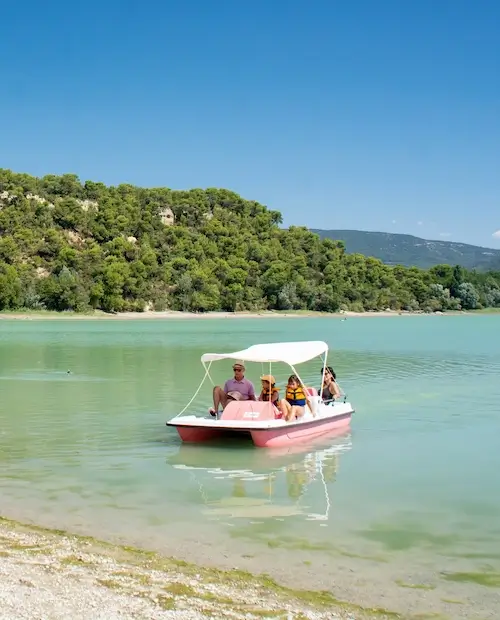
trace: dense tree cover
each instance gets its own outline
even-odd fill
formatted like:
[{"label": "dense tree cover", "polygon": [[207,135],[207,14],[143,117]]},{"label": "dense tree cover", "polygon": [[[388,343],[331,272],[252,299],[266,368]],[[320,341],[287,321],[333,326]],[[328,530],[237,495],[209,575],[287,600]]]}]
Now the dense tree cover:
[{"label": "dense tree cover", "polygon": [[[376,259],[357,254],[347,255],[342,242],[324,239],[302,227],[280,228],[281,214],[224,189],[176,191],[165,188],[144,189],[125,184],[113,187],[89,181],[82,184],[75,175],[35,177],[0,169],[0,309],[103,310],[109,312],[129,310],[164,309],[199,311],[227,310],[302,309],[332,312],[340,309],[373,310],[386,308],[429,311],[487,306],[500,306],[500,272],[482,274],[444,265],[425,271],[417,268],[391,267]],[[175,224],[168,220],[168,213],[173,213]]]}]

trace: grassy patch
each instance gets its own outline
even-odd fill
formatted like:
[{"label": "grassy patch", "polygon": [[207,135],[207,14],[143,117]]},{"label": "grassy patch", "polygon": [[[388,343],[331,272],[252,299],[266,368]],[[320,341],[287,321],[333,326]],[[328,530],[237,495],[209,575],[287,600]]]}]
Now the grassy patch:
[{"label": "grassy patch", "polygon": [[151,586],[151,579],[148,575],[141,573],[136,573],[129,570],[118,570],[120,571],[115,571],[111,574],[116,577],[122,577],[127,578],[134,581],[139,584],[145,586]]},{"label": "grassy patch", "polygon": [[161,608],[161,609],[166,611],[169,610],[174,610],[175,608],[175,601],[174,597],[160,594],[156,598],[157,603]]},{"label": "grassy patch", "polygon": [[381,544],[388,550],[393,551],[405,551],[417,547],[428,547],[447,548],[457,543],[457,537],[452,535],[434,534],[423,530],[417,527],[411,527],[405,528],[386,525],[376,525],[370,529],[357,532],[365,538]]},{"label": "grassy patch", "polygon": [[47,551],[46,547],[40,545],[26,544],[13,540],[9,540],[6,544],[9,551],[17,551],[28,552],[31,554],[43,553]]},{"label": "grassy patch", "polygon": [[401,580],[396,580],[395,583],[399,586],[405,588],[417,589],[424,590],[434,590],[435,586],[423,584],[413,584],[405,582]]},{"label": "grassy patch", "polygon": [[284,536],[282,539],[274,538],[266,541],[269,548],[283,548],[291,550],[318,551],[326,552],[331,551],[325,543],[313,543],[304,538],[294,539],[286,539]]},{"label": "grassy patch", "polygon": [[454,557],[458,557],[464,559],[468,559],[491,560],[500,560],[500,553],[492,552],[469,552],[465,553],[458,553],[448,554],[449,556]]},{"label": "grassy patch", "polygon": [[210,592],[197,593],[197,597],[204,601],[209,602],[219,605],[228,605],[232,607],[235,607],[239,604],[232,599],[228,597],[219,596]]},{"label": "grassy patch", "polygon": [[387,562],[387,559],[379,555],[368,555],[358,554],[345,550],[324,542],[312,542],[304,537],[280,536],[272,536],[267,532],[261,532],[256,529],[244,528],[235,528],[231,530],[230,535],[235,538],[247,538],[254,542],[257,540],[272,549],[282,549],[295,551],[318,552],[334,556],[340,556],[377,562]]},{"label": "grassy patch", "polygon": [[[284,619],[288,617],[288,612],[285,610],[267,610],[259,608],[241,607],[237,607],[236,610],[240,612],[245,613],[254,617],[261,618],[270,618]],[[301,613],[292,613],[293,620],[307,620],[307,616]]]},{"label": "grassy patch", "polygon": [[45,310],[18,309],[20,310],[4,310],[0,311],[0,317],[18,319],[22,320],[26,318],[31,319],[54,319],[77,318],[90,318],[105,317],[105,314],[98,311],[91,311],[79,313],[71,311],[65,311],[61,312]]},{"label": "grassy patch", "polygon": [[414,615],[410,616],[412,620],[449,620],[449,616],[436,612],[437,613],[431,612],[427,612],[429,613],[421,613]]},{"label": "grassy patch", "polygon": [[460,583],[473,583],[477,585],[486,586],[484,587],[500,588],[500,573],[496,572],[455,572],[451,573],[442,573],[443,578],[448,581]]},{"label": "grassy patch", "polygon": [[112,579],[103,579],[99,578],[95,580],[99,584],[109,589],[116,590],[123,590],[124,586],[119,582]]},{"label": "grassy patch", "polygon": [[197,597],[199,596],[196,590],[192,587],[179,582],[173,582],[163,587],[163,589],[167,592],[173,596]]},{"label": "grassy patch", "polygon": [[493,307],[495,308],[484,308],[472,311],[473,314],[496,314],[500,313],[500,308],[499,308]]},{"label": "grassy patch", "polygon": [[359,559],[377,562],[383,563],[387,563],[389,561],[382,556],[374,555],[364,555],[351,552],[344,550],[338,549],[338,553],[342,556],[355,559]]},{"label": "grassy patch", "polygon": [[86,560],[79,556],[72,554],[61,559],[59,564],[66,566],[90,566],[94,564]]}]

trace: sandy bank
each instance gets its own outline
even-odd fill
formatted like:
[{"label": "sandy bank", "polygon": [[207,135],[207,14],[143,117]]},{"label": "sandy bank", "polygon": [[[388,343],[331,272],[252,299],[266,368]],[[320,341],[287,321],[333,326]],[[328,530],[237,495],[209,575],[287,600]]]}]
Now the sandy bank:
[{"label": "sandy bank", "polygon": [[195,620],[207,618],[261,619],[266,618],[297,620],[396,618],[401,616],[380,610],[366,610],[353,605],[340,603],[328,594],[291,590],[280,586],[267,577],[254,577],[242,571],[207,570],[184,562],[166,559],[154,554],[48,531],[0,520],[0,620],[42,618],[49,620],[84,620],[178,619]]},{"label": "sandy bank", "polygon": [[[0,320],[59,320],[63,319],[80,320],[165,320],[174,319],[178,320],[249,319],[318,318],[329,318],[336,319],[382,317],[429,316],[440,316],[441,314],[431,314],[389,311],[367,312],[353,312],[349,311],[336,313],[306,312],[274,312],[270,311],[262,312],[218,312],[200,313],[169,311],[148,311],[146,312],[124,312],[113,314],[98,312],[90,314],[83,314],[68,312],[12,312],[0,313]],[[464,315],[469,313],[455,312],[445,313]]]}]

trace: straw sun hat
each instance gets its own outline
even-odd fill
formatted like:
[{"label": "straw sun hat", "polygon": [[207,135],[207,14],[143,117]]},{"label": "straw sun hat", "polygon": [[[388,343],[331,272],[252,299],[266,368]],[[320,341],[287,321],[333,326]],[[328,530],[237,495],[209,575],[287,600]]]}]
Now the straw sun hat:
[{"label": "straw sun hat", "polygon": [[270,375],[264,375],[260,377],[261,382],[262,381],[266,381],[270,383],[272,385],[274,385],[276,381],[275,380],[274,376]]}]

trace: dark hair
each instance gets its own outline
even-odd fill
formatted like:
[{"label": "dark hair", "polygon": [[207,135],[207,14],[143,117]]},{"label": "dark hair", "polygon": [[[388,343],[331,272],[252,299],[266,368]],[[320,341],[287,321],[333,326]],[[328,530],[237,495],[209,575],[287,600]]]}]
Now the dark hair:
[{"label": "dark hair", "polygon": [[[325,369],[325,375],[327,371],[328,372],[332,375],[333,379],[336,380],[336,374],[333,369],[332,367],[328,366]],[[323,374],[323,369],[320,370],[321,374]]]},{"label": "dark hair", "polygon": [[302,384],[298,376],[294,374],[293,374],[288,378],[288,382],[289,384],[291,380],[299,385],[303,385]]}]

